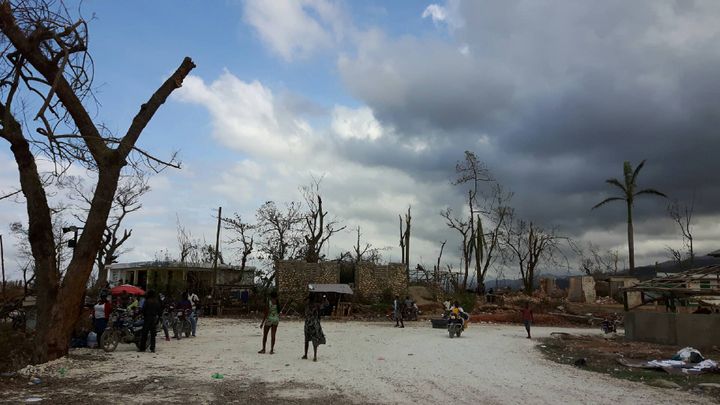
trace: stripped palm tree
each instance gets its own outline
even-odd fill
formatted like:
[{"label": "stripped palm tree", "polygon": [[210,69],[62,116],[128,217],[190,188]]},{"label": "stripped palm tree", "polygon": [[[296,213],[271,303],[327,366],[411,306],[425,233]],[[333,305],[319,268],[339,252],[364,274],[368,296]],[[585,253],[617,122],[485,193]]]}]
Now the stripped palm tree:
[{"label": "stripped palm tree", "polygon": [[667,198],[665,194],[654,189],[644,189],[636,192],[637,187],[636,182],[638,174],[645,164],[645,159],[633,170],[630,161],[624,161],[624,183],[615,178],[606,180],[607,183],[617,187],[622,191],[621,196],[608,198],[595,205],[592,210],[612,201],[625,201],[627,205],[627,224],[629,257],[630,273],[632,274],[634,270],[634,248],[633,231],[632,212],[635,196],[646,194],[655,195]]}]

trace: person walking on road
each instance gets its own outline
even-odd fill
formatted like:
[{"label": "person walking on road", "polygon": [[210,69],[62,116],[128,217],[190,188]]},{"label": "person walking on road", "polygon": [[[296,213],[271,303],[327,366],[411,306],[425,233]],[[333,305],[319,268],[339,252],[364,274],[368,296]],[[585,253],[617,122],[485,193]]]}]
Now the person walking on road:
[{"label": "person walking on road", "polygon": [[159,316],[161,315],[162,309],[160,302],[156,294],[153,290],[147,292],[145,301],[141,311],[143,318],[143,325],[141,335],[141,340],[139,350],[141,352],[146,352],[148,335],[150,335],[149,349],[153,354],[155,352],[156,340],[156,327]]},{"label": "person walking on road", "polygon": [[327,343],[320,322],[320,305],[314,302],[313,303],[312,294],[310,294],[306,300],[304,334],[305,336],[304,349],[304,355],[301,359],[307,359],[309,344],[312,341],[314,354],[313,361],[317,361],[317,349],[319,345]]},{"label": "person walking on road", "polygon": [[525,307],[521,311],[524,325],[527,332],[527,338],[531,340],[531,334],[530,330],[531,326],[534,321],[533,313],[531,309],[530,308],[530,303],[526,301]]},{"label": "person walking on road", "polygon": [[277,294],[274,290],[270,295],[264,317],[261,323],[260,327],[263,331],[262,349],[258,353],[262,354],[266,352],[266,345],[268,333],[271,332],[271,343],[270,354],[274,354],[274,349],[276,338],[276,334],[279,323],[279,317],[280,309]]},{"label": "person walking on road", "polygon": [[396,295],[393,304],[393,312],[396,322],[395,328],[396,327],[404,328],[403,317],[403,303],[400,299],[398,295]]}]

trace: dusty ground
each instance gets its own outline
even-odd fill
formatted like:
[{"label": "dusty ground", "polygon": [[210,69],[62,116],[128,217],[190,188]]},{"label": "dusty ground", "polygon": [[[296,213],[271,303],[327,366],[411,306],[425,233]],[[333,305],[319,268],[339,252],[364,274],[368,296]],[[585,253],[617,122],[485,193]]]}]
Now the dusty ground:
[{"label": "dusty ground", "polygon": [[[329,345],[320,346],[318,363],[301,359],[303,334],[301,321],[287,321],[280,324],[276,354],[256,354],[260,344],[260,330],[256,321],[201,319],[198,338],[172,342],[159,341],[158,354],[136,353],[133,346],[123,344],[112,355],[89,349],[77,349],[68,357],[37,368],[25,370],[25,376],[0,379],[1,403],[23,403],[29,398],[42,398],[41,403],[243,403],[249,400],[258,403],[419,403],[483,403],[487,404],[620,403],[637,404],[664,403],[707,404],[708,398],[623,380],[549,361],[534,347],[538,342],[526,339],[521,326],[472,325],[461,338],[450,340],[444,330],[430,328],[429,322],[411,323],[404,329],[396,329],[389,323],[327,322],[323,324]],[[560,328],[535,328],[534,335],[541,338]],[[32,374],[38,374],[43,382],[36,385],[27,385]],[[212,379],[214,373],[223,373],[223,379]]]}]

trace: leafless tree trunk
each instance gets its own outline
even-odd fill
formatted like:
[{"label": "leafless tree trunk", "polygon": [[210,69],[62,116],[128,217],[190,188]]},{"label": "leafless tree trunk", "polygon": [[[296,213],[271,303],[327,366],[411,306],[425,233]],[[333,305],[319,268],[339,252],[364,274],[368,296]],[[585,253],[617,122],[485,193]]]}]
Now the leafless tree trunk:
[{"label": "leafless tree trunk", "polygon": [[[112,206],[95,260],[98,270],[98,275],[95,285],[96,289],[102,287],[107,281],[107,270],[106,266],[117,262],[119,255],[123,253],[121,246],[132,236],[132,229],[121,229],[122,224],[127,215],[142,209],[140,198],[150,190],[147,179],[140,173],[130,176],[121,177],[113,202]],[[86,216],[92,202],[91,200],[94,190],[86,191],[80,178],[71,178],[67,180],[74,192],[69,197],[73,200],[77,200],[82,204],[78,207]],[[75,215],[76,219],[82,223],[84,219],[84,215]]]},{"label": "leafless tree trunk", "polygon": [[200,262],[200,253],[199,251],[201,243],[198,239],[193,238],[191,232],[182,225],[178,216],[176,216],[177,234],[177,239],[179,252],[179,256],[178,258],[180,263],[193,262]]},{"label": "leafless tree trunk", "polygon": [[285,213],[279,210],[274,202],[270,201],[262,205],[258,210],[256,215],[257,219],[258,232],[262,238],[260,248],[261,251],[273,262],[284,260],[290,257],[294,257],[300,247],[299,225],[303,222],[304,218],[300,203],[294,202],[286,205]]},{"label": "leafless tree trunk", "polygon": [[[187,57],[140,109],[123,137],[103,136],[103,128],[95,124],[83,101],[90,93],[92,74],[91,59],[87,53],[87,24],[81,19],[73,21],[61,3],[39,1],[12,4],[8,1],[0,2],[0,29],[4,43],[1,87],[3,98],[0,102],[0,136],[9,143],[18,168],[20,185],[26,200],[29,222],[28,232],[35,267],[38,315],[33,361],[37,363],[55,359],[67,353],[70,333],[80,311],[86,284],[93,268],[122,169],[129,163],[137,165],[140,161],[131,161],[134,151],[142,161],[166,166],[174,161],[164,162],[135,147],[140,134],[159,108],[195,66]],[[56,173],[61,176],[71,164],[76,163],[97,171],[97,183],[83,232],[78,241],[62,281],[57,271],[56,245],[53,234],[51,212],[34,153],[46,155],[56,166]],[[13,102],[18,92],[40,96],[41,105],[34,118],[42,123],[33,139],[25,132],[16,115],[22,109],[14,107]]]},{"label": "leafless tree trunk", "polygon": [[[682,205],[677,201],[673,202],[668,208],[668,212],[670,216],[680,229],[684,244],[686,248],[690,266],[692,267],[695,258],[693,242],[693,235],[692,233],[695,196],[694,193],[690,205]],[[682,264],[682,257],[680,260],[680,264]]]},{"label": "leafless tree trunk", "polygon": [[238,251],[239,249],[241,260],[241,270],[245,270],[248,259],[252,253],[254,248],[254,233],[256,226],[247,222],[244,222],[242,218],[239,214],[235,213],[233,218],[224,218],[222,219],[226,229],[234,232],[235,236],[228,241],[232,245],[239,245]]},{"label": "leafless tree trunk", "polygon": [[404,219],[404,229],[403,226],[403,219],[401,215],[399,215],[400,221],[400,245],[401,249],[402,263],[405,264],[406,272],[409,281],[409,271],[410,267],[409,260],[410,248],[411,226],[411,209],[410,205]]},{"label": "leafless tree trunk", "polygon": [[464,272],[462,286],[464,291],[467,287],[467,283],[469,276],[469,270],[473,255],[474,243],[472,239],[473,235],[473,229],[469,219],[462,219],[453,215],[452,210],[448,208],[440,214],[446,219],[447,226],[459,232],[462,238],[461,247],[462,259],[464,268]]},{"label": "leafless tree trunk", "polygon": [[519,268],[524,287],[525,293],[531,295],[534,289],[534,282],[541,262],[553,262],[556,254],[560,253],[560,249],[559,242],[567,238],[557,236],[555,230],[546,231],[536,225],[532,222],[527,222],[518,220],[509,226],[506,234],[505,244],[513,253]]},{"label": "leafless tree trunk", "polygon": [[346,226],[339,227],[339,222],[335,219],[330,220],[326,219],[328,212],[323,210],[323,202],[320,193],[320,184],[322,179],[314,179],[311,184],[301,189],[306,204],[308,208],[308,212],[305,217],[305,232],[304,239],[305,241],[304,254],[305,261],[309,263],[316,263],[320,261],[322,247],[333,235],[345,229]]}]

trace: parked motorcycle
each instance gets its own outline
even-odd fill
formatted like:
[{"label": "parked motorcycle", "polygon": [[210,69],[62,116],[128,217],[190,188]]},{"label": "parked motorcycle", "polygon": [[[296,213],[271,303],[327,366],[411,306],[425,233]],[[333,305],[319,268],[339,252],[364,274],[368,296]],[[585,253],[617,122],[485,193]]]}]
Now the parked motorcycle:
[{"label": "parked motorcycle", "polygon": [[614,318],[606,318],[600,323],[600,327],[602,331],[606,334],[613,333],[617,333],[617,326],[620,325],[620,321],[618,319]]},{"label": "parked motorcycle", "polygon": [[129,344],[134,343],[139,350],[140,346],[141,336],[143,325],[142,319],[134,320],[125,309],[117,308],[111,314],[107,327],[101,336],[100,341],[100,346],[106,352],[111,352],[115,350],[120,342]]}]

